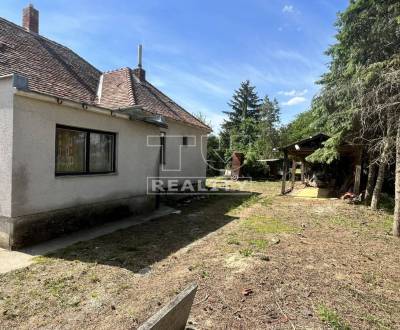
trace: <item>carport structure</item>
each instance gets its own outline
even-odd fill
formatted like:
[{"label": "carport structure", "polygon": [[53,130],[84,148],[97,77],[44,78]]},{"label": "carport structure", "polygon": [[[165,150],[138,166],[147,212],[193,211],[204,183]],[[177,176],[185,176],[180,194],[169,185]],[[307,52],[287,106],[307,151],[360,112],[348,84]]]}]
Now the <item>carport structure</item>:
[{"label": "carport structure", "polygon": [[[337,149],[339,154],[339,158],[331,164],[321,164],[315,165],[306,161],[306,158],[317,150],[323,147],[323,143],[331,137],[322,133],[320,133],[305,139],[297,141],[284,147],[280,148],[284,155],[282,182],[281,193],[285,194],[294,189],[296,168],[298,163],[301,162],[301,181],[306,182],[309,178],[307,174],[313,173],[313,169],[317,166],[331,177],[332,184],[336,190],[342,191],[350,188],[355,194],[359,194],[360,190],[361,177],[362,149],[360,145],[351,144],[347,142],[343,142]],[[289,161],[291,161],[291,174],[290,178],[291,184],[290,188],[286,190],[286,180],[289,169]]]}]

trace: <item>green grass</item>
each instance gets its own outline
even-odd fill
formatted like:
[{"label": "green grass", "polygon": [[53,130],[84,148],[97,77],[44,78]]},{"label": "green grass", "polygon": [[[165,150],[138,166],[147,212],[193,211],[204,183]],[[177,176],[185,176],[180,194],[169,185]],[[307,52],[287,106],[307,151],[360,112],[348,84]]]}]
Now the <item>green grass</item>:
[{"label": "green grass", "polygon": [[227,240],[227,244],[232,245],[240,245],[240,241],[236,238],[234,237],[232,237]]},{"label": "green grass", "polygon": [[33,258],[33,263],[38,264],[49,264],[56,261],[55,260],[55,259],[49,257],[43,256],[37,256]]},{"label": "green grass", "polygon": [[261,216],[256,215],[246,219],[241,225],[247,229],[260,234],[275,234],[280,233],[291,232],[295,231],[295,228],[289,225],[278,219],[268,218]]},{"label": "green grass", "polygon": [[52,295],[56,297],[59,297],[64,289],[67,287],[67,278],[57,278],[59,279],[54,279],[48,280],[45,282],[45,286]]},{"label": "green grass", "polygon": [[253,254],[253,250],[249,248],[244,248],[246,249],[242,249],[238,252],[243,256],[245,257],[249,257]]},{"label": "green grass", "polygon": [[229,210],[228,213],[230,213],[235,214],[235,213],[247,208],[248,208],[253,205],[260,201],[263,198],[259,196],[261,195],[255,194],[253,194],[249,196],[249,197],[242,201],[241,199],[239,204],[237,201],[233,201],[232,205]]},{"label": "green grass", "polygon": [[332,310],[327,307],[321,304],[318,308],[317,312],[321,321],[329,325],[332,329],[337,330],[349,330],[351,329],[339,316],[336,311]]},{"label": "green grass", "polygon": [[263,197],[265,198],[261,198],[259,201],[260,204],[265,207],[269,207],[272,206],[274,199],[274,197]]},{"label": "green grass", "polygon": [[201,273],[201,277],[204,279],[205,278],[207,278],[211,275],[205,270],[204,269]]},{"label": "green grass", "polygon": [[260,250],[264,250],[268,245],[268,241],[267,241],[263,239],[254,239],[250,241],[250,244]]}]

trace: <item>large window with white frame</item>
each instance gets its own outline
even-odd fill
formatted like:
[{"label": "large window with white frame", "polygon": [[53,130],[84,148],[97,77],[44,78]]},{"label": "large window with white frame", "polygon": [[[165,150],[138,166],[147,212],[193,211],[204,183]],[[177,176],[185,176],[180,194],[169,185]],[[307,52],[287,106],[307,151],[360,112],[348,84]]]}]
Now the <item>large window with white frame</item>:
[{"label": "large window with white frame", "polygon": [[56,125],[56,157],[55,172],[56,176],[69,175],[79,175],[98,174],[115,173],[115,166],[116,134],[111,132],[106,132],[88,129],[72,127],[61,125]]}]

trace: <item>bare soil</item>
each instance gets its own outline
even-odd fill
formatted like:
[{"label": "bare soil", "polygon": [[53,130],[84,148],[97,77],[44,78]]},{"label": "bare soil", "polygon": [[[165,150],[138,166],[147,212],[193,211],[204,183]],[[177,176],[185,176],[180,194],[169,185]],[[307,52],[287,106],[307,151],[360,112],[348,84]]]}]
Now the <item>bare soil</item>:
[{"label": "bare soil", "polygon": [[252,195],[225,195],[193,200],[180,206],[182,213],[162,218],[89,241],[76,244],[46,257],[38,257],[33,265],[0,276],[0,329],[45,329],[132,329],[139,325],[189,283],[198,282],[199,288],[190,317],[190,327],[197,329],[299,329],[307,328],[362,329],[400,329],[400,240],[390,236],[391,216],[383,211],[373,212],[362,206],[349,205],[340,200],[324,199],[303,199],[290,196],[279,196],[279,183],[253,182],[242,188]]}]

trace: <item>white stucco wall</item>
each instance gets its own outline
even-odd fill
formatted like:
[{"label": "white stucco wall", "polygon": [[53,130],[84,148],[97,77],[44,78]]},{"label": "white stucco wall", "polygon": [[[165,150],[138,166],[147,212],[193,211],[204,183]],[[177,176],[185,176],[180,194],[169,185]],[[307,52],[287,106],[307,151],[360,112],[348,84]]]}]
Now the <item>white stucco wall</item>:
[{"label": "white stucco wall", "polygon": [[11,205],[12,183],[12,153],[13,145],[12,141],[13,135],[13,96],[12,77],[2,77],[0,80],[0,216],[11,217]]},{"label": "white stucco wall", "polygon": [[[167,120],[168,129],[162,129],[160,130],[166,133],[166,162],[165,166],[161,168],[160,176],[167,177],[206,177],[206,171],[207,165],[206,161],[207,147],[207,132],[194,127],[182,124],[171,120]],[[187,136],[189,145],[185,146],[182,145],[182,136]]]},{"label": "white stucco wall", "polygon": [[[114,118],[100,114],[75,109],[64,106],[16,95],[14,99],[14,150],[12,204],[12,216],[18,216],[88,204],[125,198],[146,194],[147,177],[156,175],[158,168],[158,150],[147,146],[147,135],[159,134],[159,128],[155,126],[141,122]],[[116,174],[85,176],[71,176],[55,177],[55,142],[56,124],[113,132],[117,133]]]},{"label": "white stucco wall", "polygon": [[[147,194],[147,177],[156,177],[160,171],[160,177],[206,177],[206,158],[207,132],[173,121],[167,121],[168,128],[160,128],[144,122],[121,119],[56,104],[55,100],[48,102],[14,94],[11,78],[1,78],[0,86],[0,216],[15,217],[100,202],[105,202]],[[116,174],[55,177],[55,137],[57,124],[112,132],[116,132]],[[159,148],[147,146],[148,136],[158,136],[161,132],[166,132],[166,164],[164,170],[159,170]],[[188,136],[188,143],[195,146],[182,146],[182,136]]]}]

